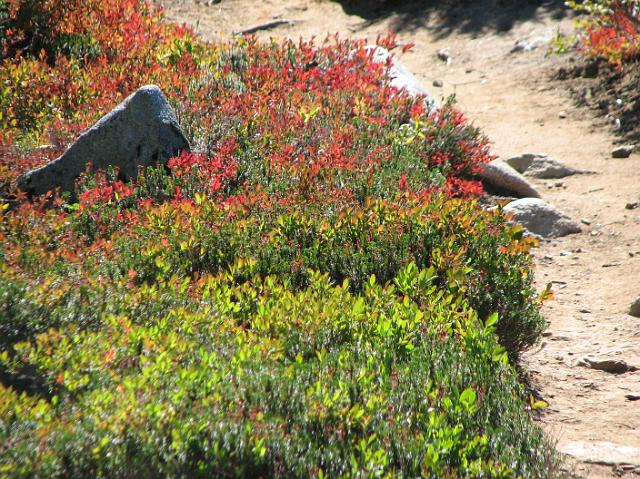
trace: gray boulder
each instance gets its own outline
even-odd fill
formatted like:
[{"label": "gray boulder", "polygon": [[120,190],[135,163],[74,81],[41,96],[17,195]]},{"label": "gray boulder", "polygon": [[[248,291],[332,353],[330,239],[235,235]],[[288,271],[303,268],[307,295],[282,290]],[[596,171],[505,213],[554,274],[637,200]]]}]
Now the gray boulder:
[{"label": "gray boulder", "polygon": [[502,211],[512,214],[514,220],[523,226],[530,232],[543,238],[552,237],[558,237],[581,232],[579,224],[574,221],[565,214],[556,208],[540,199],[534,198],[524,198],[512,202],[506,205]]},{"label": "gray boulder", "polygon": [[[584,441],[570,442],[558,445],[558,449],[561,453],[569,455],[578,460],[586,463],[613,466],[619,466],[620,470],[628,469],[630,471],[636,470],[640,465],[640,448],[627,445],[624,437],[620,437],[623,443],[615,443],[599,441]],[[615,477],[612,471],[610,477]]]},{"label": "gray boulder", "polygon": [[519,173],[513,168],[501,160],[494,160],[486,165],[480,176],[484,184],[488,190],[501,194],[520,197],[531,197],[538,198],[541,196],[534,187]]},{"label": "gray boulder", "polygon": [[425,95],[430,105],[435,108],[440,108],[440,103],[430,94],[410,71],[400,62],[393,57],[389,51],[379,46],[370,45],[364,48],[372,54],[373,61],[386,64],[389,58],[391,58],[391,66],[389,72],[389,76],[391,80],[391,85],[399,89],[405,89],[411,96]]},{"label": "gray boulder", "polygon": [[586,174],[590,172],[579,170],[561,163],[551,158],[544,154],[536,154],[528,153],[507,159],[506,163],[513,167],[517,171],[525,176],[543,179],[558,179],[578,174]]},{"label": "gray boulder", "polygon": [[546,158],[545,154],[526,153],[524,154],[508,158],[508,159],[504,161],[517,171],[523,175],[535,160],[540,160]]},{"label": "gray boulder", "polygon": [[546,180],[563,178],[574,175],[583,175],[591,172],[578,169],[565,165],[542,153],[525,153],[524,155],[516,156],[509,158],[506,162],[510,165],[517,171],[523,175]]},{"label": "gray boulder", "polygon": [[593,359],[586,357],[577,362],[577,365],[580,366],[602,371],[613,374],[623,374],[623,373],[636,371],[637,367],[628,364],[623,360],[619,359],[601,358]]},{"label": "gray boulder", "polygon": [[167,160],[183,151],[189,150],[189,145],[177,122],[174,112],[159,88],[153,85],[141,87],[84,133],[57,159],[38,169],[30,171],[19,180],[18,185],[22,190],[34,195],[43,194],[58,187],[63,191],[73,191],[75,180],[90,164],[93,170],[104,170],[111,166],[118,169],[123,180],[136,179],[138,168],[167,163]]}]

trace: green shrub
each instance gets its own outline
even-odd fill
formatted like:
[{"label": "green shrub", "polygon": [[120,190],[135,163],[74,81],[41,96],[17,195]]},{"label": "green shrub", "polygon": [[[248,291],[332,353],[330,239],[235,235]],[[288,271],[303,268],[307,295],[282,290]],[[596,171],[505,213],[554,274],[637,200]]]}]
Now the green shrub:
[{"label": "green shrub", "polygon": [[[60,272],[57,282],[62,291],[69,282],[80,284],[89,277],[89,291],[98,277],[119,279],[133,273],[137,284],[152,285],[169,277],[192,278],[209,273],[230,272],[239,284],[256,275],[277,275],[294,289],[308,287],[310,270],[327,273],[335,285],[349,279],[351,292],[360,293],[372,274],[383,284],[396,281],[398,272],[413,261],[420,268],[432,268],[436,284],[445,290],[461,291],[483,320],[495,312],[501,316],[496,331],[512,359],[516,360],[520,352],[534,344],[545,326],[538,308],[539,298],[534,287],[529,250],[533,242],[523,238],[521,228],[507,226],[501,213],[482,211],[475,202],[434,198],[424,205],[407,199],[402,202],[380,200],[336,211],[333,206],[312,204],[284,206],[220,205],[201,196],[198,204],[184,202],[178,207],[166,204],[135,212],[135,221],[129,221],[116,202],[96,203],[93,208],[82,209],[72,222],[78,236],[71,241],[65,236],[57,241],[53,233],[60,218],[52,216],[49,223],[39,220],[24,228],[21,221],[10,228],[20,228],[20,233],[8,235],[13,241],[6,246],[16,261],[32,275],[46,277],[53,271]],[[89,241],[93,242],[97,233],[96,220],[108,235],[109,241],[102,240],[82,253],[84,267],[68,262],[67,255],[73,257],[78,243],[83,244],[89,229]],[[42,260],[41,250],[53,247],[59,257],[53,265]],[[70,288],[69,295],[78,298],[68,303],[93,303],[78,297],[84,289]],[[49,311],[41,316],[46,323],[58,316]],[[85,322],[80,315],[74,321]],[[96,315],[91,307],[88,315]],[[120,201],[130,202],[130,196]]]},{"label": "green shrub", "polygon": [[[522,406],[520,389],[502,348],[495,342],[491,317],[485,326],[459,295],[446,294],[423,279],[431,274],[411,266],[400,273],[403,282],[419,284],[420,303],[399,295],[394,286],[381,287],[373,277],[356,296],[347,285],[334,287],[327,276],[309,272],[309,287],[297,292],[273,277],[235,284],[231,275],[209,276],[182,288],[193,300],[186,307],[166,308],[164,315],[144,317],[102,313],[100,329],[82,331],[71,325],[39,335],[34,343],[18,343],[14,361],[3,354],[5,368],[27,363],[38,370],[56,393],[48,403],[2,387],[0,470],[10,477],[429,477],[543,477],[548,471],[549,450],[540,431],[531,425]],[[178,286],[169,282],[156,288],[149,301]]]},{"label": "green shrub", "polygon": [[[149,4],[139,1],[0,0],[0,17],[22,24],[2,38],[0,141],[0,285],[0,477],[546,477],[554,456],[526,410],[532,408],[508,363],[536,341],[544,325],[532,281],[530,242],[497,211],[484,212],[472,198],[483,192],[475,174],[490,158],[487,141],[450,103],[436,111],[424,102],[390,86],[384,66],[373,62],[360,41],[260,43],[245,37],[225,45],[207,45],[186,28],[169,24]],[[20,174],[61,154],[62,146],[143,83],[158,83],[173,104],[195,151],[170,160],[165,168],[143,170],[134,184],[118,181],[116,171],[89,173],[79,181],[76,198],[53,193],[29,201],[10,188]],[[393,49],[391,34],[378,42]]]}]

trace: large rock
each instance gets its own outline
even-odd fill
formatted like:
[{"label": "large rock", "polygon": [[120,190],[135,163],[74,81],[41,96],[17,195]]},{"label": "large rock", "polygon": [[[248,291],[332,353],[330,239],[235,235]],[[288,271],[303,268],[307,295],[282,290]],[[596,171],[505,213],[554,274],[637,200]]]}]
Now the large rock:
[{"label": "large rock", "polygon": [[607,358],[596,358],[594,359],[586,357],[577,362],[577,365],[580,366],[613,374],[623,374],[623,373],[636,371],[637,367],[627,364],[624,360]]},{"label": "large rock", "polygon": [[139,168],[166,162],[181,151],[189,149],[189,145],[178,124],[174,113],[158,86],[151,85],[140,88],[83,134],[57,159],[38,169],[30,171],[19,180],[18,186],[28,193],[38,195],[43,194],[58,187],[63,191],[73,191],[75,181],[90,163],[93,170],[102,170],[112,167],[119,169],[120,177],[125,180],[134,179]]},{"label": "large rock", "polygon": [[544,154],[536,154],[528,153],[507,159],[506,162],[518,172],[526,176],[542,179],[558,179],[578,174],[586,174],[590,172],[579,170],[561,163],[551,158]]},{"label": "large rock", "polygon": [[400,62],[393,57],[390,52],[379,46],[371,45],[364,48],[369,52],[371,52],[373,61],[386,64],[391,57],[391,66],[389,71],[389,75],[391,79],[391,85],[399,89],[405,89],[411,96],[425,95],[430,105],[435,108],[439,108],[440,104],[423,86],[411,72]]},{"label": "large rock", "polygon": [[520,197],[529,197],[538,198],[541,196],[534,187],[523,176],[510,166],[501,160],[495,160],[486,165],[480,176],[483,182],[489,191],[501,194]]},{"label": "large rock", "polygon": [[[577,459],[588,463],[612,465],[632,465],[640,467],[640,448],[630,446],[623,444],[617,444],[599,441],[593,442],[576,441],[558,445],[558,450]],[[625,438],[621,437],[622,441]]]},{"label": "large rock", "polygon": [[512,202],[504,207],[504,212],[512,214],[515,221],[525,227],[529,232],[542,237],[559,237],[580,232],[581,229],[579,225],[565,214],[542,200],[535,198],[524,198]]}]

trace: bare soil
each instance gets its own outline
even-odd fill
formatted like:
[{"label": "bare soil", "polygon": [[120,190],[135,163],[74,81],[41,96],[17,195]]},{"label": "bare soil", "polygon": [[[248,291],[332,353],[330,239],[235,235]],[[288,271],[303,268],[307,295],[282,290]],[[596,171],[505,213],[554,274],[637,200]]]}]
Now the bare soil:
[{"label": "bare soil", "polygon": [[[559,1],[503,0],[477,2],[453,1],[403,1],[393,2],[355,0],[340,2],[325,0],[223,0],[217,4],[208,0],[155,0],[165,6],[169,19],[187,23],[209,40],[228,39],[237,31],[281,17],[295,23],[256,34],[263,40],[301,37],[323,39],[331,32],[342,36],[367,37],[371,41],[393,27],[402,43],[415,42],[415,50],[400,59],[437,98],[455,94],[460,109],[491,138],[494,153],[505,158],[518,154],[543,152],[568,165],[597,172],[553,181],[534,181],[545,199],[582,223],[582,233],[542,243],[534,252],[539,286],[552,282],[556,298],[542,309],[550,325],[540,346],[524,355],[523,366],[539,394],[550,403],[538,420],[556,442],[559,451],[569,454],[565,472],[582,478],[640,477],[640,401],[631,401],[625,396],[640,392],[640,371],[613,374],[577,365],[584,357],[619,359],[640,368],[640,320],[627,314],[631,303],[640,296],[640,208],[628,209],[624,206],[640,198],[640,153],[636,151],[629,159],[611,159],[611,148],[619,140],[605,121],[596,119],[593,111],[577,105],[570,91],[602,85],[557,80],[558,69],[569,68],[567,58],[545,55],[546,47],[511,54],[516,41],[523,39],[550,39],[558,30],[568,34],[572,28],[570,16]],[[446,48],[452,61],[442,62],[436,52]],[[434,80],[442,80],[443,88],[432,87]]]}]

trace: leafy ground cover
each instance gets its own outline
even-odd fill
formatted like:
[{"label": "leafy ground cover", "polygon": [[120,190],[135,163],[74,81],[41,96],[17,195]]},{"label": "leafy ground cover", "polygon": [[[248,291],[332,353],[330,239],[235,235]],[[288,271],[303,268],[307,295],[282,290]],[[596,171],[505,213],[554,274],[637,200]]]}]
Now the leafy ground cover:
[{"label": "leafy ground cover", "polygon": [[588,17],[579,23],[581,30],[579,40],[585,54],[592,56],[602,56],[617,66],[630,62],[639,60],[640,51],[640,2],[636,0],[596,0],[580,2],[571,1],[566,3],[572,8],[578,10],[584,10],[588,13]]},{"label": "leafy ground cover", "polygon": [[[162,13],[139,1],[0,1],[2,29],[0,172],[4,212],[0,226],[0,474],[15,477],[544,477],[552,472],[553,455],[540,430],[531,423],[528,410],[542,405],[525,397],[512,365],[520,352],[535,343],[545,325],[537,308],[549,292],[535,293],[529,253],[532,244],[497,211],[483,211],[474,199],[482,190],[474,175],[489,158],[486,139],[450,104],[438,111],[387,84],[383,66],[372,62],[361,42],[331,38],[319,46],[311,42],[259,44],[248,37],[223,45],[205,44],[187,29],[164,22]],[[119,182],[117,172],[86,172],[74,198],[56,193],[28,201],[13,186],[20,173],[56,157],[70,140],[135,89],[146,83],[158,83],[173,103],[194,151],[142,172],[134,183]],[[377,43],[395,48],[391,34]]]}]

